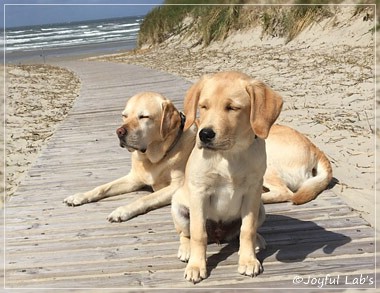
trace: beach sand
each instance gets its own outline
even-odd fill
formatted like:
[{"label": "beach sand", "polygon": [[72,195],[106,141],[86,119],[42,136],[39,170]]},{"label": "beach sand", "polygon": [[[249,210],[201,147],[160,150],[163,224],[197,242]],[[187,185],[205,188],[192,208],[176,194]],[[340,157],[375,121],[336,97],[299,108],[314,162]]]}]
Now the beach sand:
[{"label": "beach sand", "polygon": [[53,134],[58,123],[65,118],[79,94],[80,82],[78,78],[70,71],[54,66],[53,65],[29,65],[7,66],[6,71],[6,124],[6,158],[5,162],[6,166],[6,193],[9,197],[14,193],[22,179],[26,175],[28,170],[37,157],[42,148]]},{"label": "beach sand", "polygon": [[[375,125],[375,65],[374,34],[370,32],[375,20],[363,21],[363,15],[352,16],[351,9],[346,9],[333,20],[327,20],[306,30],[293,41],[287,44],[280,38],[259,38],[260,34],[257,30],[240,31],[232,35],[222,42],[215,42],[205,49],[199,46],[191,48],[195,41],[177,35],[158,47],[98,57],[88,59],[137,64],[172,73],[194,81],[204,74],[226,70],[239,70],[265,82],[282,95],[284,99],[284,107],[278,122],[291,126],[305,134],[326,153],[333,165],[334,177],[339,181],[333,188],[353,209],[358,211],[368,222],[374,225],[375,219],[374,203],[375,199],[375,132],[379,133]],[[71,72],[47,65],[35,65],[33,66],[12,66],[7,68],[7,99],[6,136],[7,193],[12,194],[43,146],[54,132],[56,125],[63,119],[79,92],[79,81]]]}]

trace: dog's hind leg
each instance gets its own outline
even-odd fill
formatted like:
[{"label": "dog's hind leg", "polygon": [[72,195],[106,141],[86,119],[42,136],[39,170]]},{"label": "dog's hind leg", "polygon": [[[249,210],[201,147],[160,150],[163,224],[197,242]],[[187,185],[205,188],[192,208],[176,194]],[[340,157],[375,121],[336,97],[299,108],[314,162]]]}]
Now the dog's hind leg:
[{"label": "dog's hind leg", "polygon": [[268,169],[264,177],[263,190],[262,197],[261,197],[264,204],[291,201],[294,193],[290,190],[282,178],[280,178],[276,172],[270,172]]},{"label": "dog's hind leg", "polygon": [[190,220],[189,209],[184,206],[177,204],[174,201],[172,204],[172,214],[174,223],[176,230],[180,237],[180,244],[177,256],[181,261],[186,262],[189,260],[190,256]]}]

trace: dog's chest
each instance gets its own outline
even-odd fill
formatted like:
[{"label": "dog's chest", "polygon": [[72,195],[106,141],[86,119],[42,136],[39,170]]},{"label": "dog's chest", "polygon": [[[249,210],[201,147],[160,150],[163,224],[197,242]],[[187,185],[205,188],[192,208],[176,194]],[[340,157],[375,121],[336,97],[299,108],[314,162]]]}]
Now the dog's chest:
[{"label": "dog's chest", "polygon": [[209,175],[210,175],[209,187],[209,207],[208,218],[217,221],[227,221],[234,220],[240,216],[240,212],[243,196],[247,193],[249,186],[249,173],[244,172],[245,168],[231,172],[231,168],[235,166],[225,166],[226,162],[221,162],[214,170],[210,170]]},{"label": "dog's chest", "polygon": [[215,191],[210,197],[210,206],[208,216],[208,218],[217,221],[227,221],[236,219],[240,214],[241,205],[245,189],[232,184],[221,184],[215,187]]},{"label": "dog's chest", "polygon": [[140,160],[136,159],[132,162],[132,166],[136,174],[139,174],[139,179],[146,185],[151,186],[155,190],[161,189],[169,184],[171,180],[171,172],[175,167],[170,165],[165,167],[163,164],[154,164],[146,160]]}]

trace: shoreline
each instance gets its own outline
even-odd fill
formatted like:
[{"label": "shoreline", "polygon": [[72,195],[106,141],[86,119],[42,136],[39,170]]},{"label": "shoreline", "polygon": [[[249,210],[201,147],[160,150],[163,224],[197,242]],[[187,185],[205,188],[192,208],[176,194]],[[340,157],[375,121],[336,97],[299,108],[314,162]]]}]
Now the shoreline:
[{"label": "shoreline", "polygon": [[[277,38],[257,39],[253,31],[239,32],[220,42],[214,42],[207,48],[196,47],[189,49],[190,41],[177,36],[154,48],[135,50],[99,56],[99,52],[93,56],[66,56],[62,59],[47,59],[47,63],[53,63],[57,61],[86,58],[86,60],[131,63],[165,71],[192,81],[196,80],[206,73],[232,69],[243,71],[255,78],[261,79],[282,95],[285,101],[284,107],[278,122],[293,127],[307,136],[326,154],[332,163],[334,177],[340,181],[332,190],[342,196],[348,205],[354,209],[373,226],[375,222],[374,202],[375,184],[375,140],[376,136],[375,113],[371,111],[375,102],[374,88],[375,80],[374,73],[374,36],[364,35],[359,31],[347,31],[347,35],[354,34],[350,42],[338,37],[332,25],[330,35],[316,26],[305,31],[293,41],[285,45]],[[359,15],[352,26],[343,26],[342,30],[363,24]],[[326,33],[323,39],[317,39],[316,34]]]},{"label": "shoreline", "polygon": [[5,52],[5,65],[32,64],[45,64],[70,60],[75,60],[107,54],[115,54],[126,51],[134,50],[136,46],[136,40],[128,40],[124,41],[120,41],[110,42],[106,44],[102,43],[100,44],[95,44],[75,46],[64,46],[38,50],[17,51]]}]

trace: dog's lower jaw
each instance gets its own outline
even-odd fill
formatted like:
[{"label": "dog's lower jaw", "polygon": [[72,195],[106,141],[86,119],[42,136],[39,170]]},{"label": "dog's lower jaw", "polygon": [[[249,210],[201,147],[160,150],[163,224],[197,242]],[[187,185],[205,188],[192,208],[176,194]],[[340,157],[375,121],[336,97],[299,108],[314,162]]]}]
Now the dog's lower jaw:
[{"label": "dog's lower jaw", "polygon": [[198,142],[197,145],[198,149],[202,149],[211,151],[215,152],[220,151],[226,151],[230,150],[231,146],[228,144],[221,144],[215,145],[214,143],[210,143]]},{"label": "dog's lower jaw", "polygon": [[198,140],[196,143],[197,148],[200,149],[212,149],[212,143],[205,143],[201,141]]},{"label": "dog's lower jaw", "polygon": [[132,152],[137,151],[143,154],[147,153],[146,152],[146,149],[138,149],[130,147],[126,147],[129,152]]},{"label": "dog's lower jaw", "polygon": [[144,154],[146,153],[147,149],[145,148],[139,148],[128,145],[126,143],[122,142],[120,142],[120,147],[122,148],[126,148],[129,152],[138,151]]}]

